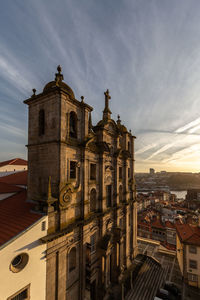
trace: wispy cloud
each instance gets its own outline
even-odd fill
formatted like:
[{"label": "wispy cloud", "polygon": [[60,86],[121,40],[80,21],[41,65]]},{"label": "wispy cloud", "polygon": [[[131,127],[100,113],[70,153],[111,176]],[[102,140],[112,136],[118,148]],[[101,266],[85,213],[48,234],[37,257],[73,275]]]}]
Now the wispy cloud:
[{"label": "wispy cloud", "polygon": [[150,144],[152,145],[148,145],[140,149],[135,152],[136,156],[138,154],[141,154],[151,149],[156,147],[157,144]]},{"label": "wispy cloud", "polygon": [[15,68],[10,63],[5,57],[0,56],[0,70],[1,76],[3,76],[6,80],[12,82],[10,83],[16,87],[14,88],[16,88],[21,91],[26,92],[29,90],[31,90],[31,85],[23,75]]},{"label": "wispy cloud", "polygon": [[[137,136],[136,143],[136,166],[138,170],[149,167],[165,168],[164,161],[173,157],[178,162],[181,156],[177,154],[181,150],[189,148],[198,143],[198,133],[200,129],[199,100],[200,90],[200,74],[199,70],[200,60],[200,2],[193,0],[183,0],[163,1],[158,5],[157,0],[107,1],[92,1],[60,0],[57,6],[53,0],[44,1],[36,0],[31,0],[23,3],[23,10],[20,1],[5,2],[0,12],[0,41],[1,45],[0,54],[0,103],[5,108],[0,111],[0,119],[5,121],[1,126],[0,137],[3,141],[6,134],[11,141],[16,128],[15,137],[22,138],[27,120],[26,115],[26,109],[22,104],[22,99],[30,96],[33,86],[40,92],[46,82],[53,80],[57,65],[62,64],[65,81],[74,89],[77,99],[84,94],[86,102],[94,107],[93,120],[94,125],[101,117],[104,104],[104,91],[109,87],[111,94],[110,106],[113,113],[113,120],[120,113],[122,121]],[[198,160],[198,151],[191,149]],[[3,119],[4,114],[9,114],[8,120]],[[22,142],[26,144],[27,135]],[[16,153],[20,152],[16,145]],[[10,144],[4,144],[9,148]]]},{"label": "wispy cloud", "polygon": [[200,129],[200,124],[196,125],[198,126],[195,126],[189,130],[187,131],[191,134],[192,134]]},{"label": "wispy cloud", "polygon": [[183,149],[172,154],[171,157],[163,161],[163,163],[175,163],[180,162],[184,160],[185,161],[191,161],[189,160],[193,157],[199,157],[200,159],[200,143],[193,145],[189,147]]},{"label": "wispy cloud", "polygon": [[189,133],[190,133],[194,132],[195,130],[193,131],[191,131],[193,130],[189,128],[191,128],[195,127],[196,129],[196,126],[199,126],[200,122],[200,118],[197,118],[197,119],[179,128],[174,132],[177,133],[181,133],[189,129]]},{"label": "wispy cloud", "polygon": [[12,136],[12,135],[15,136],[17,135],[23,137],[26,135],[26,131],[19,128],[17,128],[14,126],[6,124],[3,124],[1,121],[0,123],[0,130],[3,130],[1,131],[5,133],[3,134],[8,134]]},{"label": "wispy cloud", "polygon": [[160,148],[160,149],[156,151],[151,155],[147,158],[146,159],[146,160],[150,160],[157,155],[162,153],[166,151],[175,145],[175,142],[174,142],[170,144],[168,144],[166,145]]}]

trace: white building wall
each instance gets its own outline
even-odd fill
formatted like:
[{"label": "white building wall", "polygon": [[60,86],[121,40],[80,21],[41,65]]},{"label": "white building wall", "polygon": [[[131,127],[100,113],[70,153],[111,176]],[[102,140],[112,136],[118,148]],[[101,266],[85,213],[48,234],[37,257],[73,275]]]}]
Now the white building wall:
[{"label": "white building wall", "polygon": [[[46,286],[46,244],[42,244],[39,239],[47,234],[47,218],[45,215],[25,232],[19,235],[14,239],[6,245],[2,245],[0,248],[0,262],[1,267],[0,274],[0,299],[6,299],[11,296],[17,292],[21,289],[30,284],[30,299],[45,300]],[[12,260],[21,253],[27,253],[30,259],[24,269],[17,273],[13,273],[10,269],[10,265]],[[44,231],[42,231],[42,222],[46,221],[46,227]]]},{"label": "white building wall", "polygon": [[0,168],[0,172],[6,172],[4,173],[8,172],[11,173],[9,172],[22,171],[27,170],[27,165],[6,165],[1,167]]},{"label": "white building wall", "polygon": [[17,193],[3,193],[1,194],[0,195],[0,201],[12,196],[13,195]]}]

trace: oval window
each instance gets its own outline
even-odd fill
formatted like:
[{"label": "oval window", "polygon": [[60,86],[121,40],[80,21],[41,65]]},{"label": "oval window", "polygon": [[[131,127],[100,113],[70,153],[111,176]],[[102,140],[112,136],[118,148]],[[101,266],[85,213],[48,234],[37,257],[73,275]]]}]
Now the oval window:
[{"label": "oval window", "polygon": [[10,266],[10,270],[15,273],[19,272],[27,265],[29,258],[28,254],[24,253],[17,255],[11,262]]},{"label": "oval window", "polygon": [[16,256],[12,261],[11,264],[15,267],[19,265],[22,261],[22,255],[20,255]]}]

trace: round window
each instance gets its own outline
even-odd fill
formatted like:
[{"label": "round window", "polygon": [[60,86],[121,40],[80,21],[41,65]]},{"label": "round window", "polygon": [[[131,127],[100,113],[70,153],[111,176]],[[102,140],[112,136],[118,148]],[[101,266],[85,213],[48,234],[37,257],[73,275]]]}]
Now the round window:
[{"label": "round window", "polygon": [[22,255],[19,255],[17,256],[13,259],[11,263],[13,267],[17,267],[22,261]]},{"label": "round window", "polygon": [[19,272],[27,265],[29,257],[28,254],[24,253],[17,255],[11,262],[10,266],[10,270],[15,273]]}]

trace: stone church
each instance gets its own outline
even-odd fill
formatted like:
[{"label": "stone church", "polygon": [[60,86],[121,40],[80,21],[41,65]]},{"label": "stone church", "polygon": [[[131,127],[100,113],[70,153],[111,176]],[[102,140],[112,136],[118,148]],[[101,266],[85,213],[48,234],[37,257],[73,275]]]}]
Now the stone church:
[{"label": "stone church", "polygon": [[80,101],[76,99],[73,91],[64,81],[59,65],[54,80],[45,85],[42,93],[37,94],[34,88],[32,97],[24,101],[29,107],[28,150],[28,200],[35,202],[35,211],[48,215],[48,234],[41,241],[47,245],[46,258],[47,262],[46,299],[50,300],[115,299],[123,299],[127,289],[130,288],[132,279],[131,266],[137,251],[137,220],[136,197],[134,174],[134,137],[121,122],[120,117],[115,122],[111,117],[111,111],[109,107],[110,95],[108,90],[104,93],[105,99],[105,104],[102,119],[93,127],[91,119],[92,107],[85,102],[83,95]]}]

